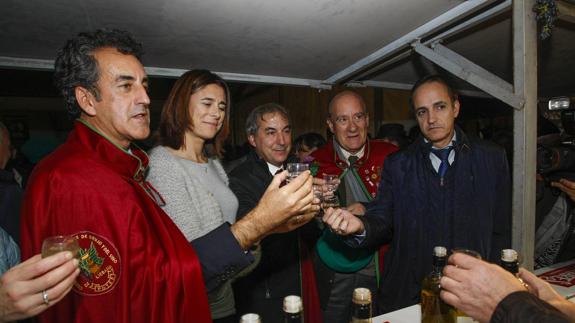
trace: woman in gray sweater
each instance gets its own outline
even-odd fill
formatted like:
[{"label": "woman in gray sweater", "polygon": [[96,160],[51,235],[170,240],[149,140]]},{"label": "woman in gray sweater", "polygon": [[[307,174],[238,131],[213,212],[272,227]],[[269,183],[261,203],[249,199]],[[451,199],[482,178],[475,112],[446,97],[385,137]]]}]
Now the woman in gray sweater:
[{"label": "woman in gray sweater", "polygon": [[[206,70],[194,70],[184,73],[175,84],[163,108],[158,134],[158,146],[150,151],[150,169],[147,180],[159,191],[165,202],[164,210],[172,219],[189,241],[202,237],[225,222],[234,223],[239,202],[228,186],[228,178],[217,158],[221,157],[223,140],[228,136],[229,104],[229,91],[225,82],[218,76]],[[219,288],[208,294],[214,323],[236,322],[234,298],[230,280]]]}]

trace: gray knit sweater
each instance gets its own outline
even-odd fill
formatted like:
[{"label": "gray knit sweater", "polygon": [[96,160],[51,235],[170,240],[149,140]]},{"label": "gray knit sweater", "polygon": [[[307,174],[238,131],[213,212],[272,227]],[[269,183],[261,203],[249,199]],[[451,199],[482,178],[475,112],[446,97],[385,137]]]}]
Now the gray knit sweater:
[{"label": "gray knit sweater", "polygon": [[[191,241],[208,233],[227,221],[231,223],[235,222],[235,217],[238,205],[237,199],[233,193],[228,187],[228,178],[219,161],[211,158],[204,173],[198,172],[198,164],[172,155],[166,148],[159,146],[150,151],[150,168],[147,179],[158,191],[164,199],[166,203],[163,209],[172,219],[187,239]],[[210,175],[207,167],[214,167],[219,178],[205,177]],[[225,203],[229,205],[220,207],[220,202],[214,195],[218,194],[222,204]],[[222,209],[227,209],[226,215],[222,213]],[[214,187],[218,187],[217,191],[209,190]]]}]

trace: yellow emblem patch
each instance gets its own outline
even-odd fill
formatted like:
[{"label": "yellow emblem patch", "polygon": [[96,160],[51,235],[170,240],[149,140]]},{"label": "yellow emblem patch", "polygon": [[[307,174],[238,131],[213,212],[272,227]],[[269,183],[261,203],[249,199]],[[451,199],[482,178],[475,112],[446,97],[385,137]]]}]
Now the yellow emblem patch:
[{"label": "yellow emblem patch", "polygon": [[74,290],[78,293],[84,295],[92,296],[104,294],[112,290],[115,286],[120,278],[121,266],[119,254],[115,246],[105,238],[92,232],[84,231],[74,235],[78,242],[80,247],[79,258],[79,266],[81,271],[74,285]]}]

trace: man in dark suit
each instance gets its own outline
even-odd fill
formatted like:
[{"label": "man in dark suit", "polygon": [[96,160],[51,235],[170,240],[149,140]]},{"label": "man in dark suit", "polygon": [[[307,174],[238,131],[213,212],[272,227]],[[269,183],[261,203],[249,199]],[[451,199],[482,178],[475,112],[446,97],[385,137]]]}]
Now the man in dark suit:
[{"label": "man in dark suit", "polygon": [[[269,235],[261,241],[261,262],[255,270],[235,283],[234,290],[237,310],[239,314],[250,312],[258,313],[264,322],[279,322],[283,320],[282,313],[282,302],[284,297],[290,295],[302,295],[300,288],[300,254],[299,245],[305,242],[298,237],[313,237],[315,220],[303,227],[294,231]],[[229,174],[230,182],[230,187],[240,201],[237,215],[239,219],[256,207],[266,188],[272,180],[273,176],[284,168],[284,164],[288,159],[292,144],[290,119],[287,110],[278,104],[270,103],[255,108],[249,115],[246,122],[246,130],[249,142],[253,149],[244,161],[240,164]],[[304,308],[309,297],[304,296]],[[306,315],[313,310],[306,308]],[[305,321],[314,321],[310,319]]]},{"label": "man in dark suit", "polygon": [[377,197],[367,208],[365,215],[358,217],[343,209],[328,209],[323,219],[335,232],[343,235],[356,234],[346,239],[347,243],[358,248],[391,243],[385,258],[384,273],[380,291],[380,312],[387,312],[418,303],[422,278],[431,270],[433,246],[445,246],[449,250],[461,248],[476,250],[485,258],[493,262],[498,260],[501,249],[510,247],[510,187],[508,167],[505,151],[499,146],[469,137],[454,124],[460,110],[460,103],[456,92],[441,77],[434,75],[423,78],[414,85],[412,92],[412,106],[422,134],[415,142],[405,149],[390,156],[385,160]]}]

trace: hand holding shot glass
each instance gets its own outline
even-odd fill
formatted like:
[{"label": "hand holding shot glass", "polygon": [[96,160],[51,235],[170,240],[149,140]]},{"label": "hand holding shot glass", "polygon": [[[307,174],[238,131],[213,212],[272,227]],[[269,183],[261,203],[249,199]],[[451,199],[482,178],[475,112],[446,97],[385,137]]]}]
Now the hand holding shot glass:
[{"label": "hand holding shot glass", "polygon": [[309,165],[306,163],[288,163],[287,166],[288,176],[286,180],[288,183],[292,180],[294,179],[302,173],[307,170],[309,170]]},{"label": "hand holding shot glass", "polygon": [[72,252],[74,258],[78,258],[80,249],[77,239],[72,235],[60,235],[49,237],[43,240],[42,247],[42,258],[45,258],[54,254],[64,251],[68,251]]}]

